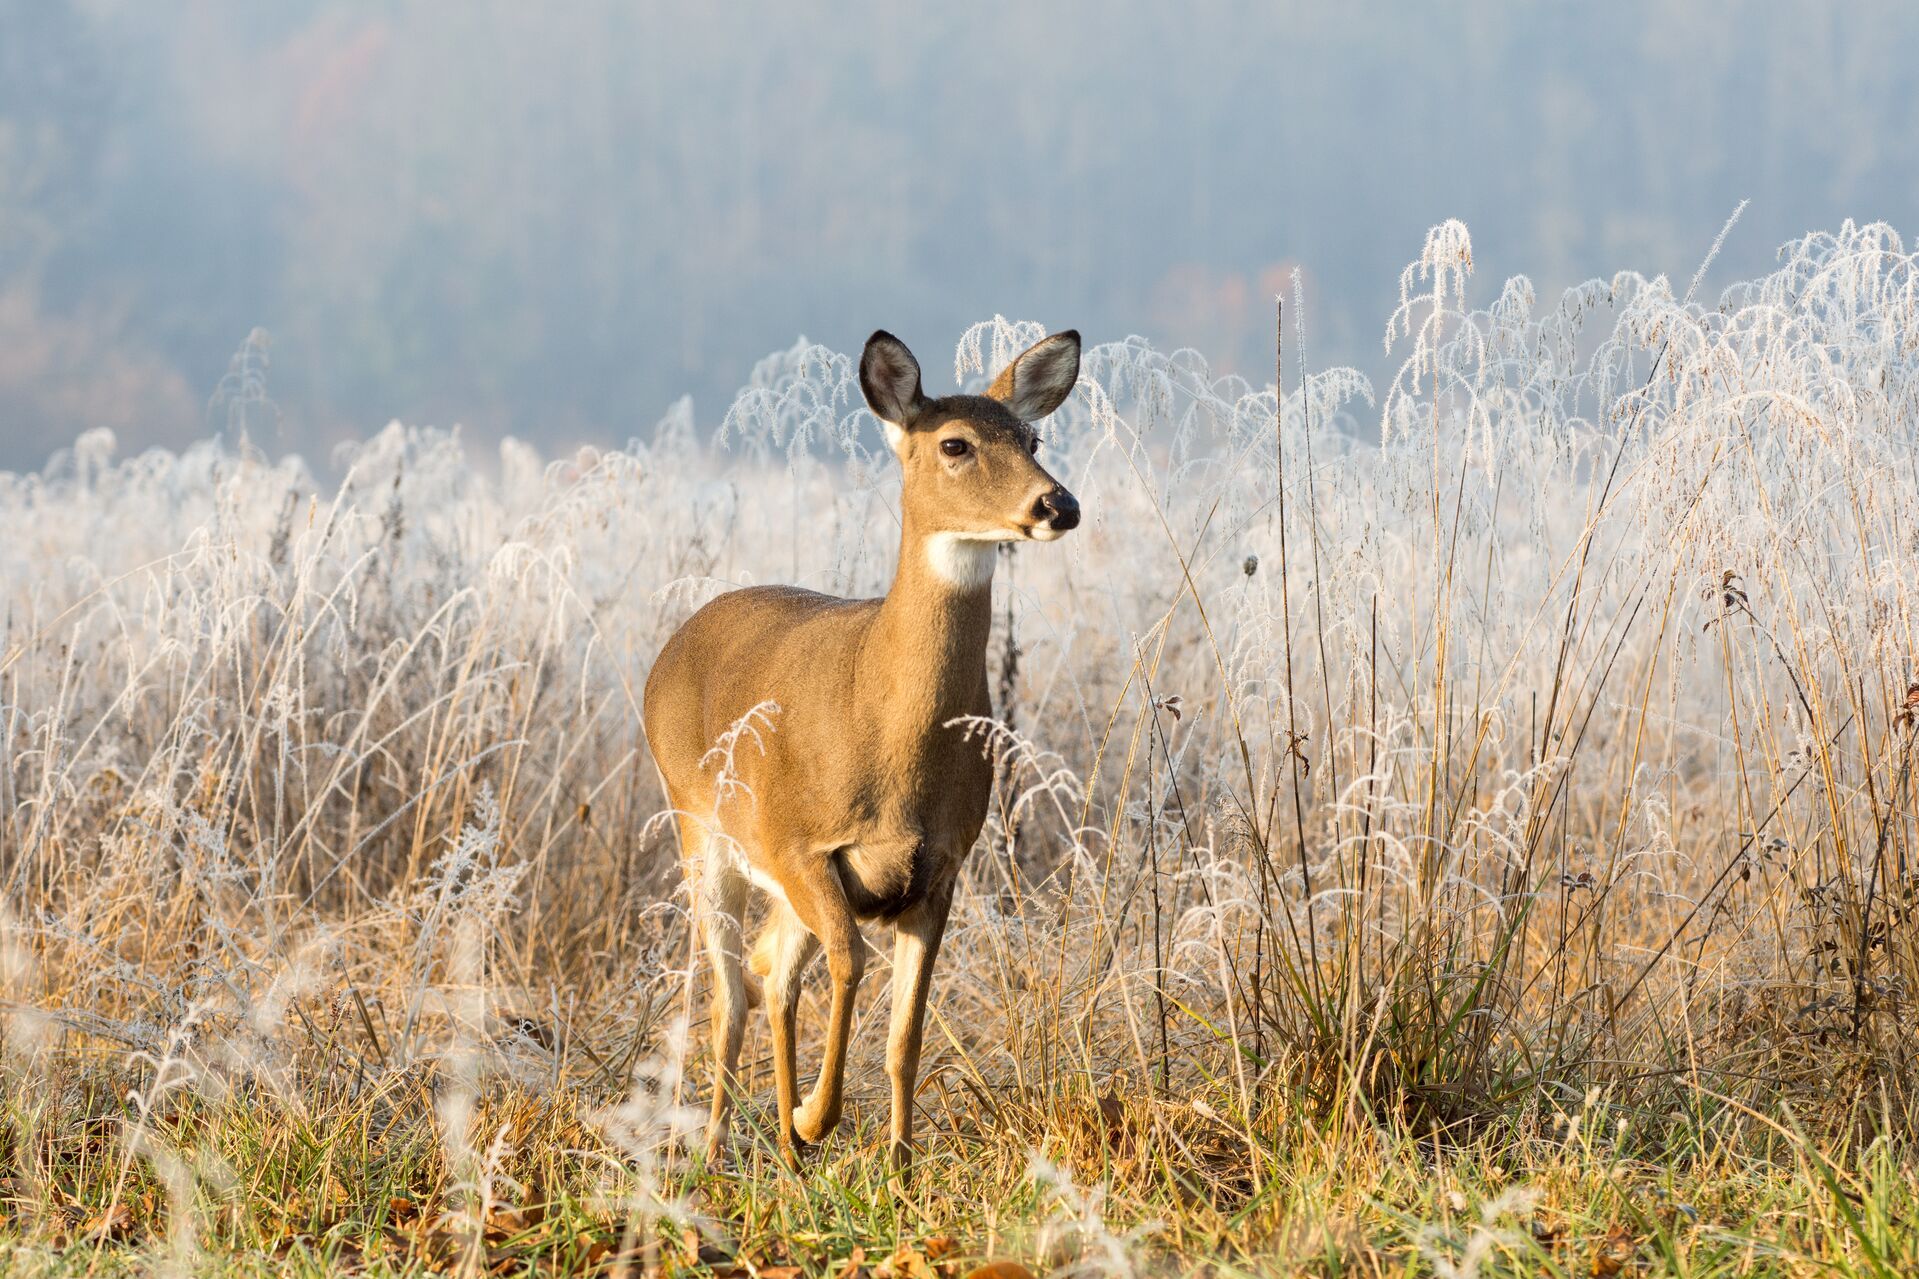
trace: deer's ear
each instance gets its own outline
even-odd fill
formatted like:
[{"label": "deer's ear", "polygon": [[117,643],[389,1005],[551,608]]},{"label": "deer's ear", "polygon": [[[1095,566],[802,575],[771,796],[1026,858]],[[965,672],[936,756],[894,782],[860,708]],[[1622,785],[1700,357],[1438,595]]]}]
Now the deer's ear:
[{"label": "deer's ear", "polygon": [[886,427],[889,444],[896,449],[905,431],[926,400],[922,390],[920,367],[906,345],[887,331],[874,332],[866,344],[860,366],[861,387],[868,406]]},{"label": "deer's ear", "polygon": [[1070,394],[1078,378],[1081,343],[1077,330],[1068,330],[1042,339],[1019,356],[1000,373],[988,391],[990,396],[1000,401],[1022,422],[1034,422],[1054,412]]}]

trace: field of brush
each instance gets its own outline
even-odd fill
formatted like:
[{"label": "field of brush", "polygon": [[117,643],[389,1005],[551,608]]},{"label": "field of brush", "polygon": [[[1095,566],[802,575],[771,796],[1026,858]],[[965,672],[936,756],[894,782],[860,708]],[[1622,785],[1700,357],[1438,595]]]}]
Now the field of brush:
[{"label": "field of brush", "polygon": [[[1919,1265],[1915,715],[1919,688],[1919,263],[1886,226],[1849,226],[1784,247],[1776,272],[1722,292],[1626,273],[1542,301],[1527,281],[1477,282],[1464,227],[1446,223],[1408,270],[1385,338],[1400,371],[1388,386],[1316,366],[1287,300],[1281,394],[1133,340],[1089,347],[1079,390],[1044,428],[1043,459],[1083,500],[1087,523],[1062,543],[1003,551],[990,652],[999,788],[956,904],[929,1011],[918,1170],[891,1184],[884,1155],[886,948],[868,966],[849,1070],[850,1118],[794,1176],[775,1157],[764,1023],[749,1029],[745,1104],[729,1160],[710,1169],[686,1151],[708,1089],[702,969],[636,701],[654,652],[693,608],[729,586],[778,580],[851,595],[883,592],[896,554],[895,476],[846,355],[803,344],[767,359],[720,423],[682,406],[627,449],[548,461],[518,442],[476,458],[453,435],[394,425],[337,462],[338,481],[227,440],[130,458],[91,434],[40,475],[0,475],[0,1265],[8,1274],[563,1273],[960,1276],[991,1260],[1054,1274],[1903,1275]],[[995,319],[960,341],[956,372],[975,386],[1042,330]],[[267,403],[256,347],[224,388],[235,423]],[[801,1009],[803,1073],[816,1060],[822,1009],[812,983]]]}]

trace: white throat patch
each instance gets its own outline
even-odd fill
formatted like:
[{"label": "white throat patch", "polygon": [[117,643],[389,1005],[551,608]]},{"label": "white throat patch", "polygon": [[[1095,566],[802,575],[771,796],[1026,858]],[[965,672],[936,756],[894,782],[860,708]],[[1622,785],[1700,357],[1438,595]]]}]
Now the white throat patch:
[{"label": "white throat patch", "polygon": [[995,568],[998,543],[1011,537],[944,532],[928,535],[925,540],[926,552],[929,565],[936,576],[955,587],[968,590],[978,589],[989,585]]}]

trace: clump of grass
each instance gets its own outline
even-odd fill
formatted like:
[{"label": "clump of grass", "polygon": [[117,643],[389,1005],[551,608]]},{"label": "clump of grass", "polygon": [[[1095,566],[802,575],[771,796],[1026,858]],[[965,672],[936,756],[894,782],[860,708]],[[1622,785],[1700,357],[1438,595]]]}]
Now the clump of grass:
[{"label": "clump of grass", "polygon": [[[891,1185],[883,1156],[880,1036],[855,1035],[851,1121],[797,1178],[780,1168],[763,1117],[767,1064],[748,1041],[749,1102],[729,1166],[708,1169],[682,1149],[707,1081],[686,904],[634,703],[648,661],[691,608],[730,584],[781,579],[851,595],[884,590],[893,557],[892,476],[839,355],[802,344],[763,363],[709,447],[685,402],[643,440],[550,463],[511,441],[483,468],[449,435],[396,425],[344,456],[338,485],[239,441],[120,460],[96,433],[41,475],[0,475],[0,1006],[6,1263],[15,1271],[198,1270],[952,1272],[993,1256],[1066,1272],[1899,1273],[1913,1265],[1914,1119],[1913,608],[1919,572],[1914,259],[1888,227],[1851,225],[1786,246],[1778,270],[1707,303],[1657,277],[1587,282],[1543,310],[1523,277],[1477,307],[1468,235],[1446,223],[1407,273],[1386,340],[1405,362],[1382,396],[1351,370],[1313,370],[1297,305],[1286,310],[1276,383],[1259,388],[1133,338],[1088,349],[1081,392],[1043,430],[1089,521],[1061,546],[1011,553],[992,656],[1001,720],[977,726],[1000,786],[947,939],[927,1031],[922,1172]],[[1038,329],[997,319],[962,338],[956,373],[974,385]],[[248,339],[239,398],[267,405],[261,342]],[[858,1025],[872,1026],[887,984],[871,982]]]}]

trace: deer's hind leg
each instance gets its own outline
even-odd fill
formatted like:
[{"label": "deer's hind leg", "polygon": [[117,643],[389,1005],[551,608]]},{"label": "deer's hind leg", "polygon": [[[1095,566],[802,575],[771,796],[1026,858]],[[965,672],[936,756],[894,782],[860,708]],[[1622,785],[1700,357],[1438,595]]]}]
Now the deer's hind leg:
[{"label": "deer's hind leg", "polygon": [[695,911],[712,971],[709,1017],[714,1063],[713,1098],[707,1133],[706,1154],[709,1162],[717,1160],[724,1144],[730,1107],[739,1082],[737,1073],[749,1008],[760,1001],[756,983],[750,982],[743,969],[743,921],[751,887],[735,858],[727,856],[719,842],[727,837],[712,833],[694,817],[682,816],[680,821],[683,846],[696,897]]}]

